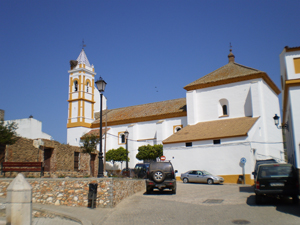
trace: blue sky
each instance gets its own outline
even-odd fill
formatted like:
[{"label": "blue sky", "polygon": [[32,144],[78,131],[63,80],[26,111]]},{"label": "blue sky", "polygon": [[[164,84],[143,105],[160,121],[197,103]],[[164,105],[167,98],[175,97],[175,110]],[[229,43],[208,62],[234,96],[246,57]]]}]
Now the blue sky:
[{"label": "blue sky", "polygon": [[85,51],[89,60],[95,67],[96,79],[101,75],[108,84],[104,94],[108,100],[108,109],[116,108],[186,97],[184,86],[228,63],[229,43],[231,42],[236,62],[266,72],[280,88],[279,55],[285,46],[300,46],[300,12],[300,1],[291,0],[279,1],[243,1],[161,0],[126,0],[86,1],[72,0],[32,1],[0,0],[0,42],[1,46],[0,63],[1,68],[0,109],[5,110],[5,120],[28,118],[30,115],[43,122],[43,131],[51,135],[59,142],[66,143],[68,107],[68,79],[69,61],[77,58],[80,52],[83,38],[86,45]]}]

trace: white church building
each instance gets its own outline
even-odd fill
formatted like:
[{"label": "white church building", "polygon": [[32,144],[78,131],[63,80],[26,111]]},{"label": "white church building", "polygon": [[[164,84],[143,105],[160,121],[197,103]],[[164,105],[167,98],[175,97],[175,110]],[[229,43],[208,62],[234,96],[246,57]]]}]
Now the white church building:
[{"label": "white church building", "polygon": [[280,55],[280,68],[282,91],[283,112],[282,119],[283,127],[285,127],[286,144],[288,157],[288,162],[294,165],[298,170],[298,174],[300,174],[300,105],[299,101],[300,93],[300,47],[290,47],[286,46],[283,50]]},{"label": "white church building", "polygon": [[[252,173],[256,159],[266,159],[273,158],[279,161],[284,161],[284,156],[281,131],[274,124],[273,118],[274,114],[280,115],[279,97],[280,91],[266,73],[252,68],[241,65],[235,62],[235,57],[230,50],[228,57],[228,64],[212,72],[185,86],[186,94],[184,98],[114,109],[106,109],[106,98],[103,102],[103,135],[107,127],[107,132],[103,139],[104,150],[116,149],[121,146],[125,148],[124,132],[129,131],[129,138],[128,145],[130,162],[128,167],[133,168],[138,161],[135,156],[138,152],[138,147],[144,145],[163,144],[163,153],[167,160],[171,161],[178,172],[177,176],[189,170],[206,170],[216,175],[224,176],[226,183],[237,183],[239,176],[245,173],[246,183],[253,183]],[[69,103],[67,127],[67,143],[71,145],[80,146],[80,138],[85,134],[90,132],[99,135],[99,120],[100,96],[95,84],[95,74],[94,66],[90,64],[83,48],[77,60],[72,62],[69,72]],[[242,157],[247,163],[241,164]]]}]

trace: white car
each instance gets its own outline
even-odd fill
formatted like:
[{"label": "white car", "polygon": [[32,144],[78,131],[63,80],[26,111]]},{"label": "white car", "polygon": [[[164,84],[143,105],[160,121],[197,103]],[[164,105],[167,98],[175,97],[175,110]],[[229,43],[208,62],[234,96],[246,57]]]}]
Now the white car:
[{"label": "white car", "polygon": [[217,184],[221,184],[224,182],[224,178],[217,176],[213,175],[210,173],[204,170],[191,170],[184,173],[182,173],[180,178],[183,182],[184,183],[193,182],[198,183]]}]

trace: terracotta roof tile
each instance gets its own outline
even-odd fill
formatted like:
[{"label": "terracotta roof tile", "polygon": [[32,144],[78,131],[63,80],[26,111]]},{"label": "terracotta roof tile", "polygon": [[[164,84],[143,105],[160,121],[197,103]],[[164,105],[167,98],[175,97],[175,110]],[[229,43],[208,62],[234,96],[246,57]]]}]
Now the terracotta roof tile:
[{"label": "terracotta roof tile", "polygon": [[228,83],[232,83],[247,80],[259,78],[263,78],[275,92],[275,93],[279,94],[281,92],[278,88],[265,72],[259,70],[244,66],[240,64],[233,62],[229,62],[229,63],[222,67],[204,76],[189,84],[184,87],[184,89],[188,90],[192,90],[209,87],[212,86],[222,85]]},{"label": "terracotta roof tile", "polygon": [[229,63],[222,67],[208,74],[189,84],[184,87],[185,88],[198,84],[204,84],[217,81],[224,80],[231,78],[245,76],[253,74],[261,73],[263,72],[252,68],[241,65],[237,63],[233,62],[234,63]]},{"label": "terracotta roof tile", "polygon": [[[82,136],[81,139],[84,139],[85,135],[96,135],[98,138],[100,134],[98,133],[100,133],[100,129],[94,129],[92,130],[91,130],[87,133]],[[102,133],[104,136],[105,132],[105,128],[102,128]],[[111,130],[109,129],[111,128],[107,128],[107,131]]]},{"label": "terracotta roof tile", "polygon": [[247,136],[248,132],[258,119],[258,117],[254,118],[250,117],[240,117],[242,118],[226,119],[221,119],[212,121],[204,122],[197,123],[196,125],[189,125],[185,127],[181,130],[163,141],[163,144],[177,143],[184,142],[188,142],[206,140],[226,138],[232,137]]},{"label": "terracotta roof tile", "polygon": [[[114,109],[108,110],[103,110],[103,123],[105,123],[106,117],[107,113],[107,123],[110,125],[122,124],[129,123],[145,121],[182,116],[186,116],[186,98],[179,98],[181,99],[176,99],[146,104]],[[98,119],[92,123],[99,125],[99,112],[95,113],[95,118]]]}]

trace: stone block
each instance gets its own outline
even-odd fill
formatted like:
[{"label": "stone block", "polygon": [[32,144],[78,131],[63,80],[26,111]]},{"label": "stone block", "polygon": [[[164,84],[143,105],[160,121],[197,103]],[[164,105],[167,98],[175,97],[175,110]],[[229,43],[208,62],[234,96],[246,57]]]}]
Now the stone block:
[{"label": "stone block", "polygon": [[31,225],[32,219],[32,189],[31,185],[27,182],[22,174],[18,174],[16,178],[11,182],[7,189],[6,208],[6,224],[21,225]]}]

